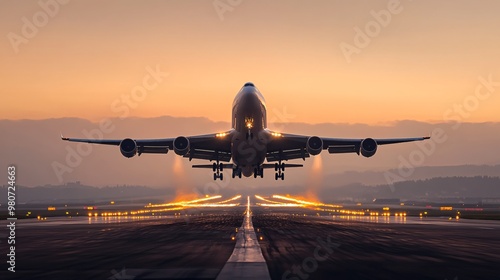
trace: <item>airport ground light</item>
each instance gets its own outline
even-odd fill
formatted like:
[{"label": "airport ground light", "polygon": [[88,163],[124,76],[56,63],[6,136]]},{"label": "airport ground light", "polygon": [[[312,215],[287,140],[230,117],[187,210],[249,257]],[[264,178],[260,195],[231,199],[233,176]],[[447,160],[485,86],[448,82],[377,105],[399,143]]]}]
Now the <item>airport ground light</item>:
[{"label": "airport ground light", "polygon": [[[415,217],[424,218],[429,217],[458,219],[462,218],[475,219],[500,220],[500,212],[497,205],[461,204],[450,204],[419,202],[408,202],[395,205],[365,204],[361,203],[353,204],[333,204],[311,201],[287,195],[272,195],[268,197],[255,194],[255,206],[265,208],[273,208],[279,211],[284,209],[297,210],[296,216],[330,216],[342,219],[380,219],[393,218],[403,221],[408,217]],[[94,205],[74,204],[36,204],[24,206],[16,213],[19,219],[27,219],[38,218],[41,222],[54,217],[88,217],[92,219],[100,218],[119,219],[172,216],[185,219],[187,224],[192,216],[199,216],[210,209],[225,208],[233,208],[241,206],[242,195],[224,198],[220,195],[208,196],[203,198],[165,203],[148,203],[141,209],[133,208],[119,201],[102,202]],[[0,219],[7,219],[4,214]]]}]

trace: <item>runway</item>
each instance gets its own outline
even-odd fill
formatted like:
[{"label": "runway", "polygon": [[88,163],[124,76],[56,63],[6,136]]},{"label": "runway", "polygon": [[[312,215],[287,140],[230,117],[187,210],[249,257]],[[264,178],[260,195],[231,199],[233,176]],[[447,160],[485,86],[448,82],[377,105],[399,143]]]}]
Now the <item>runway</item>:
[{"label": "runway", "polygon": [[[235,242],[230,239],[236,228],[241,226],[243,219],[243,209],[232,209],[228,211],[217,211],[217,213],[197,213],[196,216],[164,217],[128,219],[124,218],[53,218],[43,222],[21,221],[17,231],[16,262],[16,279],[214,279],[220,271],[233,251]],[[8,274],[4,268],[0,279],[10,279],[3,276],[12,276],[13,273]],[[67,225],[63,220],[71,220]]]},{"label": "runway", "polygon": [[500,223],[488,221],[449,221],[444,218],[438,219],[434,218],[424,219],[413,217],[406,218],[405,222],[383,218],[371,219],[308,216],[298,215],[290,217],[283,213],[267,213],[255,210],[254,227],[260,230],[264,237],[261,243],[261,247],[269,268],[272,279],[450,279],[500,279]]},{"label": "runway", "polygon": [[[304,208],[269,208],[251,205],[253,228],[271,279],[492,279],[500,279],[500,221],[450,220],[445,218],[391,217],[362,217],[327,214]],[[18,221],[16,252],[16,272],[14,276],[3,268],[0,279],[216,279],[232,257],[240,237],[236,231],[244,225],[246,206],[237,206],[223,209],[200,209],[174,214],[139,217],[62,217],[39,221],[35,219]]]}]

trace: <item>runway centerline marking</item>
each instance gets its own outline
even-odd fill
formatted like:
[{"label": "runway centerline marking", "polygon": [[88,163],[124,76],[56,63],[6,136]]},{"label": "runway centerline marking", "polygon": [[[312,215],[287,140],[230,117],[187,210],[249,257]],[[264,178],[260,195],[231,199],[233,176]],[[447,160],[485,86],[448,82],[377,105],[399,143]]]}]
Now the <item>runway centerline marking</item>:
[{"label": "runway centerline marking", "polygon": [[255,233],[251,218],[250,199],[251,198],[247,197],[247,205],[246,214],[242,225],[238,231],[236,238],[236,244],[232,254],[226,263],[216,279],[218,280],[233,279],[271,279],[268,269]]}]

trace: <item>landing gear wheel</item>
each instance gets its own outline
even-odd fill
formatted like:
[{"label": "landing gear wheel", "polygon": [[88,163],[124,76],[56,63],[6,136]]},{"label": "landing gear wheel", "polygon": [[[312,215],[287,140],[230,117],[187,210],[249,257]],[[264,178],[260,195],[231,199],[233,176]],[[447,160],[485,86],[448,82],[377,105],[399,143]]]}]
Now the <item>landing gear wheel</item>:
[{"label": "landing gear wheel", "polygon": [[278,163],[275,163],[275,171],[278,171],[279,167]]},{"label": "landing gear wheel", "polygon": [[275,169],[276,171],[275,176],[275,180],[279,180],[277,179],[281,178],[281,180],[284,180],[284,174],[285,164],[280,162],[275,164]]},{"label": "landing gear wheel", "polygon": [[237,175],[240,179],[242,176],[242,170],[237,166],[235,167],[233,167],[232,178],[235,178]]},{"label": "landing gear wheel", "polygon": [[214,179],[215,180],[219,179],[222,180],[223,180],[223,176],[221,172],[223,171],[223,165],[221,162],[220,164],[218,158],[216,163],[213,163]]}]

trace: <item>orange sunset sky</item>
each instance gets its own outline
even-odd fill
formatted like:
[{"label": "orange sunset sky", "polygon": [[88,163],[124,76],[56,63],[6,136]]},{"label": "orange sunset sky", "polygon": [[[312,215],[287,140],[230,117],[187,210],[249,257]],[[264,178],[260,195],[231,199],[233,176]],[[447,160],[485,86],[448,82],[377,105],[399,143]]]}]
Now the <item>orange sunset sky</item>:
[{"label": "orange sunset sky", "polygon": [[[42,0],[38,1],[0,1],[0,73],[2,105],[0,119],[34,119],[77,117],[93,120],[122,115],[111,104],[123,105],[122,96],[129,97],[148,75],[148,68],[158,68],[170,75],[148,90],[143,98],[129,106],[129,116],[152,117],[167,115],[188,117],[199,116],[218,121],[229,121],[232,100],[244,82],[253,81],[264,95],[270,112],[285,112],[293,116],[289,121],[312,123],[332,122],[376,124],[406,119],[437,122],[458,114],[448,112],[465,103],[467,114],[460,119],[470,122],[500,121],[500,1],[399,1],[313,1],[152,1]],[[368,26],[372,36],[354,53],[347,57],[341,46],[347,44],[356,48],[357,29],[365,33]],[[373,15],[388,15],[383,25]],[[49,16],[40,3],[51,3]],[[489,91],[479,77],[492,81]],[[35,26],[36,31],[27,32],[26,21]],[[474,94],[478,88],[482,98],[478,99]]]}]

